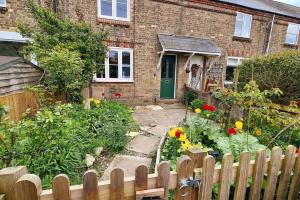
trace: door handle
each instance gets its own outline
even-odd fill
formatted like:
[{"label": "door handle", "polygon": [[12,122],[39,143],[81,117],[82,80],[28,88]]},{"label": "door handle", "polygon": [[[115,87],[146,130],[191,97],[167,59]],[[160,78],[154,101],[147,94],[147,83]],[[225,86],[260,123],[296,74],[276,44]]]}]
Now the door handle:
[{"label": "door handle", "polygon": [[165,80],[165,83],[168,84],[169,84],[169,80]]}]

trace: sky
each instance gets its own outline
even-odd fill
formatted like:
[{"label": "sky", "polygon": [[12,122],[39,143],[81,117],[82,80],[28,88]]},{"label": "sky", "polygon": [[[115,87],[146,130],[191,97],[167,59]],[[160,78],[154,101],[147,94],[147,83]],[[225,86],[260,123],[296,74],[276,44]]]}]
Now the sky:
[{"label": "sky", "polygon": [[300,0],[275,0],[277,1],[289,4],[300,7]]}]

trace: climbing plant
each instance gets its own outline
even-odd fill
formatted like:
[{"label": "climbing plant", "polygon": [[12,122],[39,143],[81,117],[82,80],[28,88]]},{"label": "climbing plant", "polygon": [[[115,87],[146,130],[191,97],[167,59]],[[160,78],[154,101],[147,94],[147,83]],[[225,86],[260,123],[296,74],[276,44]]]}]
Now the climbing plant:
[{"label": "climbing plant", "polygon": [[27,0],[26,4],[29,9],[31,16],[35,22],[33,27],[21,22],[18,23],[18,29],[23,36],[31,39],[27,46],[23,49],[23,53],[29,56],[34,55],[42,68],[45,69],[46,73],[45,78],[43,82],[43,86],[52,91],[58,96],[62,96],[67,101],[80,101],[80,92],[83,87],[92,80],[93,74],[104,60],[107,50],[104,41],[108,35],[106,31],[102,30],[98,31],[94,31],[91,25],[72,21],[64,18],[64,17],[38,5],[32,0]]}]

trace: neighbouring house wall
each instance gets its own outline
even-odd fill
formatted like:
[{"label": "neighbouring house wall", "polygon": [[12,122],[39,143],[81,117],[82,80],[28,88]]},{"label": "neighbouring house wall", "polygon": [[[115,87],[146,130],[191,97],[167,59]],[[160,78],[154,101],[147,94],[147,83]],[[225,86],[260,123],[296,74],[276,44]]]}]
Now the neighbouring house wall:
[{"label": "neighbouring house wall", "polygon": [[[218,65],[212,69],[210,76],[214,77],[225,73],[227,56],[246,57],[250,57],[264,54],[268,37],[268,28],[274,14],[266,13],[227,4],[204,0],[199,1],[165,0],[131,0],[131,15],[130,22],[124,22],[97,18],[97,0],[65,0],[60,2],[60,7],[63,15],[75,21],[83,21],[89,23],[97,30],[105,29],[110,32],[107,46],[133,48],[134,76],[134,83],[106,83],[94,82],[92,86],[94,97],[102,98],[104,93],[105,98],[114,98],[114,92],[120,92],[122,95],[119,100],[130,104],[146,104],[153,103],[160,98],[160,81],[161,71],[156,68],[159,58],[158,52],[162,50],[157,35],[160,33],[209,38],[215,42],[221,49],[223,55],[217,61]],[[25,17],[26,10],[24,9],[24,5],[25,0],[8,0],[8,11],[0,13],[0,30],[6,29],[15,30],[15,19],[24,19],[30,23],[29,17]],[[285,38],[288,22],[300,23],[300,20],[281,16],[277,16],[273,30],[272,39],[270,45],[270,53],[285,50],[292,48],[284,45]],[[253,15],[252,29],[251,34],[251,40],[243,40],[233,37],[235,27],[236,13],[238,11]],[[188,77],[184,70],[184,65],[187,59],[187,56],[179,54],[177,62],[176,98],[180,98],[183,93],[183,89]],[[43,5],[51,7],[51,0],[44,1],[38,0]]]}]

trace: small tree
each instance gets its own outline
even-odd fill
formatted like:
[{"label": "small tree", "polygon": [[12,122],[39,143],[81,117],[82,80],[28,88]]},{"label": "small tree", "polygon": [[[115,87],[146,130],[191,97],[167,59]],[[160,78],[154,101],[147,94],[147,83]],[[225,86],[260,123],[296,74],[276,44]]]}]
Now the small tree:
[{"label": "small tree", "polygon": [[107,32],[103,31],[95,32],[90,25],[83,23],[73,22],[60,16],[49,10],[38,5],[31,0],[27,0],[27,6],[35,22],[35,26],[31,27],[23,23],[18,23],[18,27],[21,33],[24,37],[31,38],[31,42],[24,48],[23,53],[26,55],[35,55],[41,67],[45,69],[46,73],[45,79],[43,83],[44,86],[58,96],[62,96],[67,101],[77,101],[81,100],[80,95],[81,89],[88,83],[90,84],[95,71],[101,67],[100,63],[103,63],[107,51],[107,47],[103,43],[107,36]]}]

